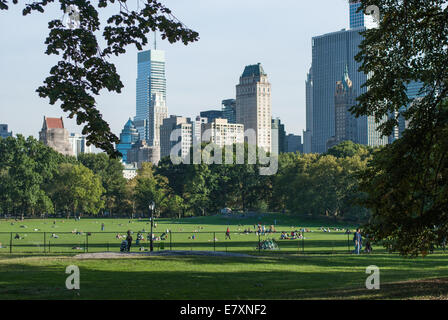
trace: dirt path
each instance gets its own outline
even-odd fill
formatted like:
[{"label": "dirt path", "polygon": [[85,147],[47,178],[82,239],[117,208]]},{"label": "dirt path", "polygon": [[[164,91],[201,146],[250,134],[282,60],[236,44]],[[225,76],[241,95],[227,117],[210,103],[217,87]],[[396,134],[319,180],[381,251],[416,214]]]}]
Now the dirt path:
[{"label": "dirt path", "polygon": [[208,256],[231,257],[243,257],[254,258],[254,256],[244,254],[224,252],[202,251],[190,251],[172,250],[167,251],[147,252],[133,252],[129,253],[113,252],[86,253],[76,255],[74,258],[81,259],[114,259],[133,258],[149,256],[192,256],[190,255],[199,256]]}]

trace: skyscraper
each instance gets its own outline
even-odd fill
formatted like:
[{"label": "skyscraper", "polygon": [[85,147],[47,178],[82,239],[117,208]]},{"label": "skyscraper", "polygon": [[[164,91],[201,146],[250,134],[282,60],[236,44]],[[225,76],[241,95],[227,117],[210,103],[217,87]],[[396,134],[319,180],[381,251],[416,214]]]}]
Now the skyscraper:
[{"label": "skyscraper", "polygon": [[[414,82],[410,82],[407,86],[407,97],[411,100],[410,104],[412,104],[415,100],[423,97],[425,95],[421,91],[423,84],[422,82],[418,82],[412,81]],[[403,134],[404,130],[406,130],[409,124],[409,120],[406,120],[404,116],[401,114],[410,106],[403,106],[400,110],[398,114],[398,120],[399,124],[397,130],[397,138],[401,138]]]},{"label": "skyscraper", "polygon": [[340,142],[348,140],[358,144],[357,120],[353,114],[348,110],[357,103],[355,102],[356,95],[353,89],[353,84],[349,76],[347,68],[346,68],[341,80],[336,82],[335,98],[335,135],[327,141],[327,149],[328,149],[340,143]]},{"label": "skyscraper", "polygon": [[206,110],[208,111],[204,111],[200,112],[200,117],[205,118],[207,118],[207,122],[210,123],[214,121],[215,119],[219,118],[223,118],[223,112],[220,110]]},{"label": "skyscraper", "polygon": [[365,17],[363,12],[357,12],[361,5],[361,2],[358,0],[349,0],[350,20],[350,29],[352,29],[365,26],[365,21],[364,19]]},{"label": "skyscraper", "polygon": [[117,146],[117,150],[122,154],[122,161],[126,163],[128,162],[127,155],[128,151],[132,148],[132,145],[136,143],[139,139],[139,135],[137,130],[134,125],[134,124],[130,118],[126,123],[120,135],[120,142]]},{"label": "skyscraper", "polygon": [[[150,140],[150,136],[154,137],[155,125],[156,121],[150,121],[150,114],[152,119],[156,119],[154,107],[158,105],[163,105],[166,109],[166,87],[165,64],[165,52],[161,50],[149,50],[138,53],[138,61],[136,87],[136,115],[134,121],[136,127],[139,133],[141,139],[147,140],[151,143],[154,143],[154,138]],[[153,103],[154,95],[157,93],[161,94],[156,96],[158,100]]]},{"label": "skyscraper", "polygon": [[161,92],[156,92],[152,95],[151,106],[149,111],[148,126],[148,138],[147,142],[149,146],[160,146],[160,127],[162,124],[164,119],[168,117],[168,110],[166,106],[165,100]]},{"label": "skyscraper", "polygon": [[77,157],[81,154],[93,153],[92,152],[92,147],[87,145],[87,139],[86,137],[76,133],[70,133],[69,140],[72,147],[73,154]]},{"label": "skyscraper", "polygon": [[283,153],[287,152],[287,145],[285,128],[284,124],[282,124],[280,118],[275,118],[277,119],[272,119],[271,129],[274,130],[278,130],[278,139],[271,139],[271,151],[273,152],[277,152],[277,154]]},{"label": "skyscraper", "polygon": [[361,27],[366,27],[367,29],[374,28],[378,26],[378,22],[374,20],[374,16],[372,14],[366,15],[362,10],[358,11],[361,6],[361,4],[360,0],[349,0],[350,14],[350,29],[355,29]]},{"label": "skyscraper", "polygon": [[[365,28],[360,28],[353,30],[343,30],[315,37],[312,40],[312,115],[313,122],[312,143],[312,152],[321,153],[326,152],[326,144],[328,139],[335,135],[335,83],[340,80],[345,69],[347,68],[353,85],[353,90],[358,94],[365,92],[365,88],[360,87],[366,82],[367,78],[365,74],[357,71],[360,65],[353,59],[358,52],[358,47],[362,40],[362,37],[359,32]],[[358,139],[363,144],[362,140],[367,144],[367,124],[365,123],[359,134],[365,137],[364,139]],[[367,122],[367,119],[357,119],[361,122]]]},{"label": "skyscraper", "polygon": [[286,142],[287,148],[285,152],[291,153],[295,153],[298,152],[303,153],[303,147],[302,140],[301,136],[292,134],[288,134],[286,137]]},{"label": "skyscraper", "polygon": [[6,124],[0,124],[0,137],[3,138],[11,137],[12,136],[12,132],[8,132],[8,125]]},{"label": "skyscraper", "polygon": [[[335,105],[334,93],[336,81],[340,80],[340,76],[344,71],[346,67],[353,83],[353,89],[357,96],[366,92],[366,88],[361,86],[367,81],[367,75],[359,71],[360,63],[356,62],[354,58],[359,51],[359,47],[364,37],[359,33],[367,29],[365,28],[366,19],[362,12],[356,13],[355,9],[359,7],[359,1],[350,1],[350,24],[353,29],[330,33],[312,38],[312,71],[311,75],[312,87],[312,116],[313,120],[312,137],[312,152],[322,153],[326,151],[326,143],[330,137],[335,136]],[[382,137],[377,130],[379,125],[372,116],[362,116],[357,119],[358,143],[371,146],[384,145],[388,143],[388,137]]]},{"label": "skyscraper", "polygon": [[258,64],[246,66],[243,73],[240,78],[239,84],[236,87],[236,122],[243,124],[246,131],[250,129],[255,130],[256,139],[256,143],[259,148],[263,148],[267,152],[271,152],[271,85],[268,81],[267,76],[259,62]]},{"label": "skyscraper", "polygon": [[236,123],[236,100],[234,99],[227,99],[222,101],[222,114],[225,119],[227,119],[228,123]]},{"label": "skyscraper", "polygon": [[306,87],[306,129],[303,133],[303,153],[312,153],[312,142],[313,120],[313,88],[312,71],[311,67],[307,75],[307,79],[305,83]]}]

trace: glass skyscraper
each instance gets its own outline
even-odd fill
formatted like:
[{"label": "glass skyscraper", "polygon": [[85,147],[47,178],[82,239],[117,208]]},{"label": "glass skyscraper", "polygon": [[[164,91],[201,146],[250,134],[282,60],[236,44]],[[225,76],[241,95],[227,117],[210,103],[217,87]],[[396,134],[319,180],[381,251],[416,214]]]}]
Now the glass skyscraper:
[{"label": "glass skyscraper", "polygon": [[222,101],[222,113],[224,118],[228,120],[228,123],[235,124],[236,122],[236,100],[234,99],[227,99]]},{"label": "glass skyscraper", "polygon": [[[424,95],[421,91],[422,87],[423,87],[423,83],[419,82],[413,82],[415,81],[411,82],[407,85],[407,95],[409,99],[413,100],[421,97]],[[401,114],[398,117],[399,126],[398,127],[398,137],[401,138],[404,131],[408,126],[409,122],[410,121],[406,120]],[[400,113],[405,111],[407,108],[407,106],[400,109]]]},{"label": "glass skyscraper", "polygon": [[[337,32],[330,33],[312,38],[312,72],[308,73],[307,88],[312,92],[307,99],[313,102],[308,104],[312,106],[312,152],[321,153],[326,152],[326,143],[329,138],[335,135],[335,101],[334,96],[337,83],[347,67],[349,77],[353,83],[353,90],[357,96],[366,92],[366,88],[361,86],[367,81],[367,75],[358,71],[361,64],[355,61],[355,57],[359,51],[359,47],[364,37],[359,33],[366,30],[364,12],[357,12],[360,5],[359,1],[349,1],[350,9],[350,30],[343,29]],[[357,119],[358,143],[372,146],[388,144],[388,137],[384,137],[376,130],[378,126],[373,117],[362,116]]]},{"label": "glass skyscraper", "polygon": [[[353,83],[353,91],[359,94],[365,92],[365,88],[361,88],[367,79],[365,74],[358,72],[360,64],[356,62],[354,58],[358,51],[358,47],[362,40],[362,37],[359,32],[365,28],[359,28],[352,30],[344,30],[312,38],[312,102],[313,111],[312,152],[321,153],[326,152],[326,144],[328,139],[335,135],[335,94],[336,84],[340,79],[346,68],[347,68],[349,76]],[[367,144],[368,127],[366,117],[358,118],[359,123],[358,128],[358,142]]]},{"label": "glass skyscraper", "polygon": [[220,118],[224,118],[223,111],[221,110],[209,110],[205,111],[201,111],[200,113],[200,117],[205,118],[207,118],[208,123],[210,123],[214,121],[215,119]]},{"label": "glass skyscraper", "polygon": [[136,87],[136,115],[134,121],[140,136],[140,139],[149,140],[150,132],[150,118],[151,108],[155,105],[152,101],[154,94],[159,93],[165,102],[166,100],[166,86],[165,63],[165,52],[161,50],[149,50],[138,53],[138,61]]},{"label": "glass skyscraper", "polygon": [[126,123],[120,135],[120,142],[116,147],[118,151],[122,154],[122,161],[126,163],[127,163],[127,153],[132,147],[139,139],[139,135],[131,119],[129,119]]},{"label": "glass skyscraper", "polygon": [[358,0],[351,0],[349,1],[350,13],[350,29],[359,28],[359,27],[363,27],[365,26],[364,21],[365,17],[363,12],[362,11],[358,12],[358,10],[361,5],[360,1]]}]

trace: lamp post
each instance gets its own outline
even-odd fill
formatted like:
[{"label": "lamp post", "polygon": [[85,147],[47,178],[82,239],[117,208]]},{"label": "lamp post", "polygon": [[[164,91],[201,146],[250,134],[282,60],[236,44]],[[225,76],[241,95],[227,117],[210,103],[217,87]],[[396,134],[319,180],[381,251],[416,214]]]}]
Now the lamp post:
[{"label": "lamp post", "polygon": [[150,250],[152,253],[153,249],[153,213],[155,208],[155,204],[153,200],[149,205],[149,209],[151,214],[151,222],[150,239]]}]

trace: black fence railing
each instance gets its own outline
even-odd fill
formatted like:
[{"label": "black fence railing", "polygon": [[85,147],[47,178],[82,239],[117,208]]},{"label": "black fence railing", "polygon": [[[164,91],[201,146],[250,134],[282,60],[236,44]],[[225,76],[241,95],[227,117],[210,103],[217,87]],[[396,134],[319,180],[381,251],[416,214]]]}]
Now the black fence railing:
[{"label": "black fence railing", "polygon": [[[155,251],[168,250],[187,250],[233,252],[274,252],[306,254],[342,254],[353,253],[355,249],[352,239],[353,235],[342,233],[333,233],[315,232],[305,233],[295,237],[282,237],[282,233],[254,233],[232,232],[227,236],[225,232],[153,232],[153,247]],[[0,253],[67,253],[71,254],[93,252],[119,252],[122,241],[126,239],[126,232],[0,232]],[[132,232],[131,252],[150,251],[150,233],[146,232]],[[373,246],[371,253],[386,253],[385,249],[380,246]],[[434,252],[445,253],[445,248],[436,248]],[[361,251],[365,254],[365,245]]]}]

